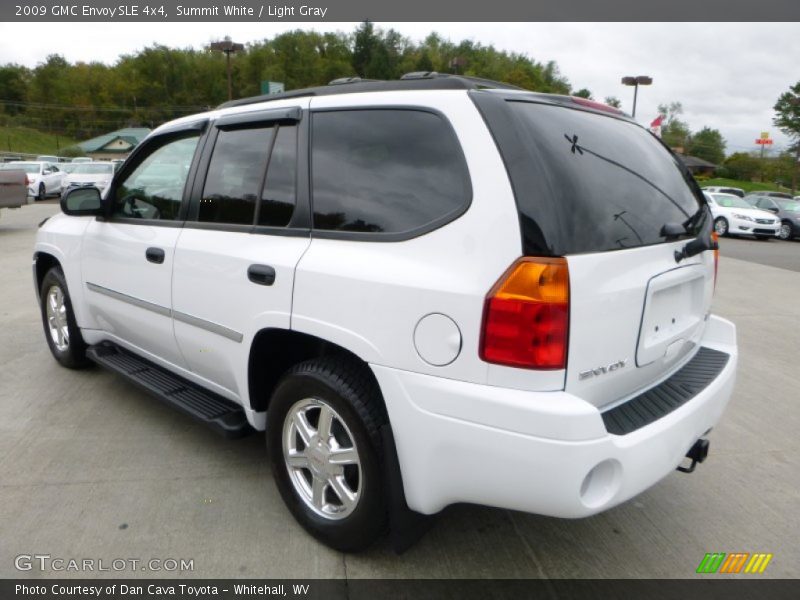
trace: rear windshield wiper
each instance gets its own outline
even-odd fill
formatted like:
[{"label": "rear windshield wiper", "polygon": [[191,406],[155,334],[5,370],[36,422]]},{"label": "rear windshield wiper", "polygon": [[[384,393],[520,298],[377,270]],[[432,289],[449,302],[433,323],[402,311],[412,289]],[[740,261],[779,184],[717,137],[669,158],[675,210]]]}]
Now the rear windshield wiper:
[{"label": "rear windshield wiper", "polygon": [[[686,244],[679,250],[675,250],[674,255],[676,262],[679,263],[683,260],[701,253],[707,250],[714,250],[718,249],[718,243],[712,238],[713,224],[712,219],[707,218],[704,226],[697,237]],[[667,223],[662,228],[661,235],[670,239],[676,239],[681,236],[677,232],[681,229],[685,235],[687,233],[685,225],[674,223]]]}]

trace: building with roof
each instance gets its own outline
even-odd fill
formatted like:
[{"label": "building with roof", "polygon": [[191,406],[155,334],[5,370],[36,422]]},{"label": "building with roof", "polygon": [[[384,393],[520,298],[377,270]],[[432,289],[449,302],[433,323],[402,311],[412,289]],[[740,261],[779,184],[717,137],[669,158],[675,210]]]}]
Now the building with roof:
[{"label": "building with roof", "polygon": [[130,153],[151,131],[149,128],[125,128],[102,135],[77,144],[84,154],[98,160],[125,159]]},{"label": "building with roof", "polygon": [[703,159],[697,157],[686,155],[680,155],[680,158],[693,175],[713,175],[715,171],[719,166]]}]

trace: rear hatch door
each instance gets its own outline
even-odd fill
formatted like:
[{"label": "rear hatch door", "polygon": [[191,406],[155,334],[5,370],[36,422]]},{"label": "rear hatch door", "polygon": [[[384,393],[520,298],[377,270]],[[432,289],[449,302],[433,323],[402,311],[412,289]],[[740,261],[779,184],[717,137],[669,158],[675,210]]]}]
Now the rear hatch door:
[{"label": "rear hatch door", "polygon": [[[550,100],[538,95],[509,94],[504,97],[506,111],[498,110],[496,96],[473,94],[504,157],[515,190],[525,255],[567,256],[570,274],[570,304],[569,345],[564,388],[598,406],[608,406],[664,379],[693,354],[702,336],[713,295],[714,259],[712,251],[692,251],[711,247],[711,216],[704,197],[682,163],[654,135],[626,117],[565,98]],[[682,251],[691,243],[689,257]]]}]

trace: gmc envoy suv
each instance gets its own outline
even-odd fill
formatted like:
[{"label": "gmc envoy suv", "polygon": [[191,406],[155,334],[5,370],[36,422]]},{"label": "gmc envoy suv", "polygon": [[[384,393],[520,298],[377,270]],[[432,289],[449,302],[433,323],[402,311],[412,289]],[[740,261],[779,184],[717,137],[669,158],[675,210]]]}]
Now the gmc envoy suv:
[{"label": "gmc envoy suv", "polygon": [[690,472],[709,452],[705,436],[721,417],[734,387],[737,352],[735,326],[711,313],[718,253],[710,213],[700,189],[680,161],[653,135],[616,109],[585,99],[536,93],[485,80],[414,72],[397,81],[336,80],[327,86],[228,102],[215,110],[170,122],[156,129],[129,157],[103,195],[94,187],[71,189],[62,199],[62,211],[39,228],[32,268],[47,342],[56,361],[72,369],[95,363],[119,373],[157,397],[233,437],[264,430],[275,483],[293,516],[315,537],[339,550],[358,551],[386,532],[396,536],[453,503],[473,503],[566,518],[590,516],[638,495],[677,468]]}]

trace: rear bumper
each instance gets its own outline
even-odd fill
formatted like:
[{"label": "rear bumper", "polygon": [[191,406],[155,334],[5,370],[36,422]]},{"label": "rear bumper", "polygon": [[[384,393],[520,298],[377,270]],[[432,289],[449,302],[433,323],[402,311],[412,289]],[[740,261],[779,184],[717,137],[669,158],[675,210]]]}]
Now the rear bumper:
[{"label": "rear bumper", "polygon": [[373,365],[385,398],[395,438],[407,501],[411,509],[430,515],[452,503],[467,502],[560,517],[584,517],[605,510],[646,490],[675,469],[693,443],[717,423],[733,391],[737,359],[735,326],[728,321],[711,316],[701,345],[730,355],[726,365],[708,385],[688,402],[661,418],[624,436],[607,433],[600,411],[591,404],[564,392],[529,392],[453,381]]}]

